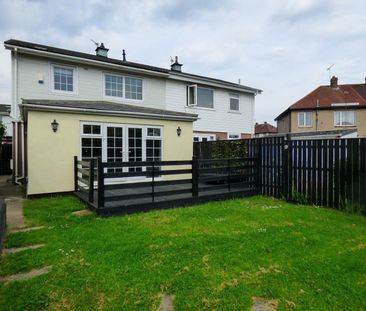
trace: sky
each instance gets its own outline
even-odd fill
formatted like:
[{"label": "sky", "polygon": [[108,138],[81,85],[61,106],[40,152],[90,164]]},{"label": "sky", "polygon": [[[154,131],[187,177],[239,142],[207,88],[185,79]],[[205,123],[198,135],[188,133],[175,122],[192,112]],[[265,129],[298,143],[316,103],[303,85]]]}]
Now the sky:
[{"label": "sky", "polygon": [[[256,121],[274,123],[275,117],[293,103],[321,84],[329,84],[329,73],[326,69],[332,65],[331,74],[339,77],[339,83],[364,83],[366,75],[366,0],[263,0],[259,1],[237,0],[110,0],[106,1],[0,0],[0,41],[11,38],[90,53],[94,53],[95,46],[90,39],[104,43],[109,50],[109,57],[121,58],[122,49],[126,50],[128,60],[166,68],[170,67],[170,57],[178,55],[184,71],[236,82],[263,90],[262,94],[256,97]],[[2,48],[0,52],[0,104],[11,104],[11,81],[10,52]]]}]

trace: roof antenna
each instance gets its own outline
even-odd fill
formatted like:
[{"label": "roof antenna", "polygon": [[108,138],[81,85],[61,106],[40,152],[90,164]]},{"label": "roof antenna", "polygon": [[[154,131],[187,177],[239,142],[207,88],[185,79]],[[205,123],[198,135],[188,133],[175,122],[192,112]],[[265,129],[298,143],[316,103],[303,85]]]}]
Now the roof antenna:
[{"label": "roof antenna", "polygon": [[170,63],[173,64],[174,62],[174,60],[172,56],[170,56]]},{"label": "roof antenna", "polygon": [[238,82],[239,86],[241,83],[241,79],[239,77]]},{"label": "roof antenna", "polygon": [[99,43],[93,40],[94,39],[89,39],[98,47],[99,47]]},{"label": "roof antenna", "polygon": [[329,79],[330,81],[331,75],[331,70],[334,65],[333,63],[332,65],[327,68],[326,71],[328,71]]}]

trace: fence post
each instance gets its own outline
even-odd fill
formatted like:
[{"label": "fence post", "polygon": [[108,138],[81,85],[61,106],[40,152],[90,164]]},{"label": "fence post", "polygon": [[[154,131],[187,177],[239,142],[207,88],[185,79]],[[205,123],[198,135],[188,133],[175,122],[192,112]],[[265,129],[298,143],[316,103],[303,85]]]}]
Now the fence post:
[{"label": "fence post", "polygon": [[152,164],[152,199],[153,203],[155,199],[155,186],[154,182],[155,176],[155,162],[153,159]]},{"label": "fence post", "polygon": [[77,192],[78,190],[78,157],[76,156],[74,156],[74,191]]},{"label": "fence post", "polygon": [[257,154],[256,152],[257,160],[255,161],[257,164],[257,166],[256,183],[255,183],[260,191],[260,194],[263,194],[262,187],[262,173],[261,158],[262,140],[262,138],[258,138],[257,141]]},{"label": "fence post", "polygon": [[95,161],[93,158],[90,160],[89,177],[89,202],[93,203],[94,199],[94,173],[95,165]]},{"label": "fence post", "polygon": [[228,192],[231,192],[231,184],[230,181],[231,183],[230,173],[231,175],[230,167],[231,163],[229,158],[227,161],[227,178],[228,188]]},{"label": "fence post", "polygon": [[98,161],[98,167],[97,165],[98,173],[97,177],[98,179],[98,208],[102,208],[104,205],[104,190],[105,192],[104,185],[104,168],[103,163],[101,158],[99,156]]},{"label": "fence post", "polygon": [[195,155],[192,158],[192,194],[194,197],[198,197],[199,193],[199,185],[198,181],[199,175],[198,168],[199,170],[199,162]]},{"label": "fence post", "polygon": [[282,168],[282,173],[283,177],[282,182],[282,188],[281,195],[285,197],[287,201],[288,199],[289,201],[289,190],[290,192],[289,185],[289,175],[290,166],[289,163],[289,157],[290,147],[289,136],[286,136],[283,141],[283,147]]}]

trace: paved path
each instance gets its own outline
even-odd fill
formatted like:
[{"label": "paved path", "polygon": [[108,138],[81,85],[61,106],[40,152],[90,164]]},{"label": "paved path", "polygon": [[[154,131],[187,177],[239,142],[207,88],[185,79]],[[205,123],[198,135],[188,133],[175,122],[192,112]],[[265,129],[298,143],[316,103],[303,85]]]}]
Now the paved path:
[{"label": "paved path", "polygon": [[21,187],[11,182],[11,176],[0,176],[0,197],[4,197],[7,205],[7,224],[9,229],[21,228],[25,226],[23,212],[23,193]]}]

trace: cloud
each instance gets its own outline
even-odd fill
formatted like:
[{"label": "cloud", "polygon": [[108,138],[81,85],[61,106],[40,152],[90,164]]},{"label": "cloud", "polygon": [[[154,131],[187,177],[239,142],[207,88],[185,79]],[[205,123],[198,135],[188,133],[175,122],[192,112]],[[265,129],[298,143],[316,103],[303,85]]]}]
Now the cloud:
[{"label": "cloud", "polygon": [[[263,89],[264,93],[256,98],[256,117],[258,121],[271,121],[290,104],[320,84],[328,83],[327,67],[334,63],[333,73],[338,75],[340,82],[363,82],[366,71],[366,64],[363,60],[362,53],[366,47],[364,36],[366,32],[365,0],[285,0],[247,1],[231,0],[211,1],[195,0],[150,0],[72,1],[50,1],[0,0],[0,39],[4,41],[11,37],[90,53],[94,53],[94,46],[90,39],[106,43],[111,57],[120,58],[122,49],[126,49],[129,60],[168,68],[170,56],[178,55],[184,71],[211,76],[235,82],[240,78],[243,84]],[[0,49],[0,102],[9,103],[11,98],[10,69],[10,52]]]}]

